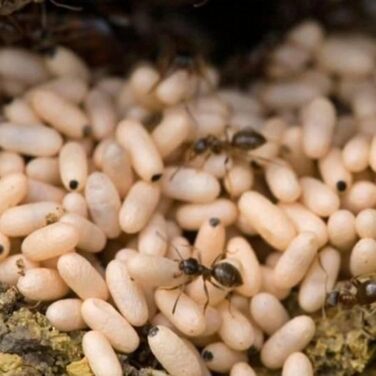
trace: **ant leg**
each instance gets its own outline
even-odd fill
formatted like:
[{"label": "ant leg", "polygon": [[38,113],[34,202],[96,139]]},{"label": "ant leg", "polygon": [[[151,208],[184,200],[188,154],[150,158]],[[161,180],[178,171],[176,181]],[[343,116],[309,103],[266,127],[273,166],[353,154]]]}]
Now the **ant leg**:
[{"label": "ant leg", "polygon": [[[177,307],[178,302],[183,292],[183,290],[185,285],[186,284],[180,286],[180,291],[176,299],[172,310],[172,314],[174,315]],[[182,288],[181,286],[182,286],[184,287]]]},{"label": "ant leg", "polygon": [[210,298],[208,289],[206,283],[208,281],[204,280],[203,279],[204,293],[205,291],[206,301],[204,305],[203,312],[205,314],[207,307],[209,304]]},{"label": "ant leg", "polygon": [[222,290],[223,291],[227,290],[223,287],[219,285],[211,280],[210,283],[215,287],[218,289]]},{"label": "ant leg", "polygon": [[[177,254],[182,261],[183,259],[183,258],[181,254],[176,246],[172,244],[170,244],[174,249]],[[167,243],[169,243],[168,239],[162,235],[159,231],[156,231],[157,236],[158,236]]]}]

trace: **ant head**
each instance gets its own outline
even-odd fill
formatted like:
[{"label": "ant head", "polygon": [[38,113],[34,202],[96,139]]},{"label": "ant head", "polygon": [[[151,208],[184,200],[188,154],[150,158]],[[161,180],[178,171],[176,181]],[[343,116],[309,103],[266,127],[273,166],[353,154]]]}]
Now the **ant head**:
[{"label": "ant head", "polygon": [[267,142],[266,138],[260,133],[250,128],[246,128],[235,133],[231,141],[232,146],[243,150],[247,150],[247,151],[256,149],[263,145]]},{"label": "ant head", "polygon": [[196,154],[201,154],[208,150],[209,144],[209,143],[207,139],[205,138],[201,138],[197,140],[196,140],[193,145],[193,149]]},{"label": "ant head", "polygon": [[179,269],[183,271],[184,274],[189,275],[196,275],[200,273],[200,265],[197,259],[193,258],[189,258],[179,262]]},{"label": "ant head", "polygon": [[339,304],[340,293],[338,290],[334,290],[330,292],[327,295],[326,301],[326,305],[332,307],[337,306],[338,302]]}]

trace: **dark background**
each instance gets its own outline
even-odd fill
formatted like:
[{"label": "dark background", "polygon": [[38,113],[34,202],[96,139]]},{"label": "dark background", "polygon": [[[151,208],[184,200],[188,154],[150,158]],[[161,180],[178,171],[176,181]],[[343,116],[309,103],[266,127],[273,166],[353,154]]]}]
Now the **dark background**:
[{"label": "dark background", "polygon": [[[2,44],[15,45],[24,45],[43,52],[48,50],[58,43],[72,47],[94,66],[103,66],[113,73],[123,73],[141,58],[157,60],[166,49],[172,45],[185,47],[192,55],[200,54],[223,67],[224,78],[236,80],[257,72],[265,50],[283,37],[283,33],[299,21],[308,18],[317,19],[330,29],[338,30],[356,28],[374,32],[376,28],[376,0],[208,0],[204,3],[196,3],[203,0],[87,0],[83,1],[57,0],[0,0],[0,36]],[[81,10],[70,10],[65,7],[73,4]]]}]

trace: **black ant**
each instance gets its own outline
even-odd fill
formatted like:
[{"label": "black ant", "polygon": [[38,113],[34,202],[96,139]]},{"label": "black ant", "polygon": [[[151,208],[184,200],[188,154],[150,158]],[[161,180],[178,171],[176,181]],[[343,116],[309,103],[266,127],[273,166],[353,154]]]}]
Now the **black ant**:
[{"label": "black ant", "polygon": [[333,307],[339,304],[343,305],[346,308],[351,308],[356,305],[360,305],[362,306],[369,305],[376,302],[376,279],[368,279],[364,281],[360,281],[360,277],[354,277],[350,280],[345,282],[345,283],[341,289],[334,290],[328,293],[326,301],[326,305]]},{"label": "black ant", "polygon": [[[189,276],[189,280],[181,285],[170,288],[168,289],[172,290],[177,288],[181,288],[181,293],[186,285],[196,278],[202,276],[204,284],[204,288],[206,297],[207,298],[204,307],[204,313],[209,303],[209,293],[206,284],[207,280],[218,289],[233,288],[243,285],[243,281],[242,277],[238,269],[230,263],[225,261],[218,262],[221,257],[223,257],[224,253],[220,254],[212,263],[210,267],[207,267],[201,263],[199,259],[191,257],[184,259],[181,255],[178,249],[175,246],[174,248],[180,259],[178,266],[180,273],[178,273],[173,277],[177,278],[183,275]],[[180,295],[179,295],[174,304],[172,312],[174,315]]]},{"label": "black ant", "polygon": [[200,138],[193,142],[188,148],[187,157],[188,161],[193,159],[197,156],[205,156],[205,160],[212,154],[217,155],[225,152],[227,156],[225,163],[227,163],[230,157],[233,157],[249,161],[253,159],[265,159],[256,155],[252,157],[251,152],[264,145],[268,141],[263,135],[252,128],[248,127],[235,132],[232,137],[229,137],[226,128],[226,137],[224,140],[214,135],[209,135]]}]

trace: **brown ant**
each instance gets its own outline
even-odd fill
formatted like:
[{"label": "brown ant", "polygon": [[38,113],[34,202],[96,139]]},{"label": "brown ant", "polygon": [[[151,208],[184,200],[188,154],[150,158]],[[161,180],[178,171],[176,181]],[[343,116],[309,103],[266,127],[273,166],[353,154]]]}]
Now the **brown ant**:
[{"label": "brown ant", "polygon": [[189,276],[189,280],[180,285],[167,289],[172,290],[181,287],[181,291],[174,304],[172,311],[174,315],[181,294],[185,286],[196,278],[202,276],[204,284],[204,288],[206,297],[206,301],[204,307],[204,313],[209,303],[209,293],[205,282],[209,282],[218,289],[233,288],[243,285],[243,281],[242,277],[238,269],[230,263],[225,261],[221,262],[217,262],[224,256],[224,253],[220,254],[212,263],[210,267],[207,267],[200,262],[200,258],[198,255],[198,259],[191,257],[184,259],[181,255],[178,249],[175,246],[174,248],[180,259],[178,266],[180,273],[178,273],[173,277],[177,278],[183,275]]}]

